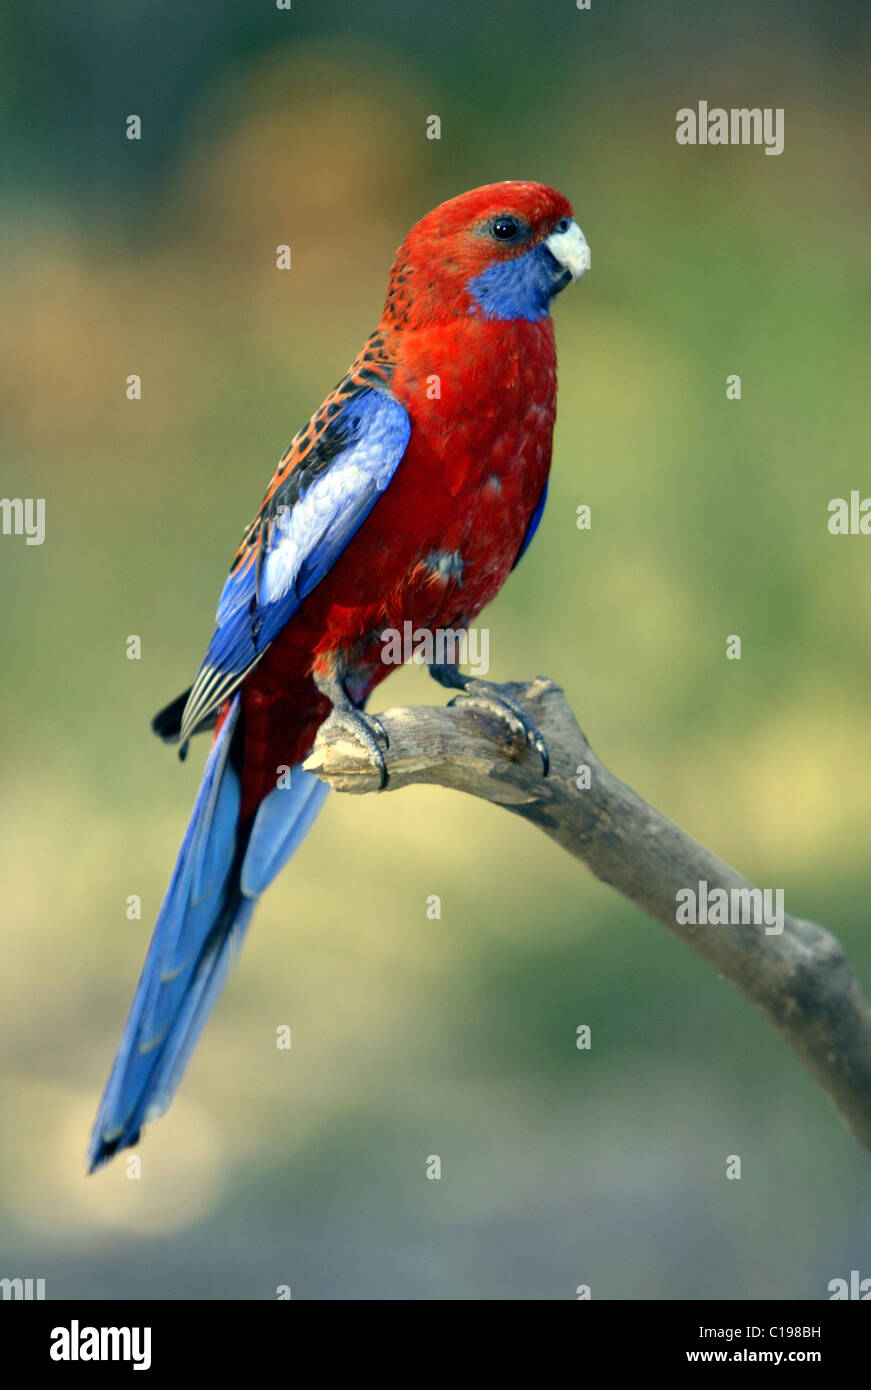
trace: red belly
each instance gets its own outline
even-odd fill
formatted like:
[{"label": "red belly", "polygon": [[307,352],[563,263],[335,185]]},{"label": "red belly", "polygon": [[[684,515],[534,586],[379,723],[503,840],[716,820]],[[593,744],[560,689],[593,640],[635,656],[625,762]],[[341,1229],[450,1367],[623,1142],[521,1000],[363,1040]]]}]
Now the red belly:
[{"label": "red belly", "polygon": [[[434,342],[429,334],[415,333],[390,386],[411,415],[411,440],[392,482],[339,560],[303,604],[248,678],[242,689],[245,730],[242,816],[248,815],[276,784],[279,766],[295,764],[307,756],[330,705],[316,690],[310,674],[345,677],[355,698],[374,687],[395,668],[381,661],[384,628],[402,631],[405,621],[426,629],[465,627],[497,595],[517,556],[549,471],[555,399],[555,364],[550,319],[540,324],[511,324],[511,350],[501,341],[495,356],[481,354],[469,340],[472,325],[446,326]],[[436,376],[441,398],[430,398]]]}]

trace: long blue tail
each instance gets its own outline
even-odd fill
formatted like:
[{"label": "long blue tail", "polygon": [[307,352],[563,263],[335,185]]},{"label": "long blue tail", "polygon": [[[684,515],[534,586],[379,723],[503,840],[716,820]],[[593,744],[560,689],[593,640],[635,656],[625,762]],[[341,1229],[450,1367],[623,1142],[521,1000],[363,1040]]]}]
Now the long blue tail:
[{"label": "long blue tail", "polygon": [[117,1151],[136,1143],[143,1125],[165,1112],[240,946],[258,898],[294,852],[316,816],[328,791],[324,783],[295,766],[287,788],[276,787],[261,803],[249,827],[239,828],[240,782],[230,754],[239,715],[238,693],[209,754],[198,795],[158,918],[115,1061],[94,1124],[86,1159],[89,1172],[106,1163]]}]

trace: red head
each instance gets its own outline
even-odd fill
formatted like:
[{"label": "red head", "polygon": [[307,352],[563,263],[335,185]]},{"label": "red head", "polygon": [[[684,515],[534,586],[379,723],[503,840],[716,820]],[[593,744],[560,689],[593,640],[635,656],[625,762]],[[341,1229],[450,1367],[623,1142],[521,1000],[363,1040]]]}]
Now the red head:
[{"label": "red head", "polygon": [[391,271],[383,323],[399,329],[411,328],[442,319],[468,315],[497,320],[536,319],[546,314],[552,296],[582,274],[588,263],[586,241],[574,220],[571,204],[554,189],[534,182],[506,181],[477,188],[437,206],[414,226],[399,249]]}]

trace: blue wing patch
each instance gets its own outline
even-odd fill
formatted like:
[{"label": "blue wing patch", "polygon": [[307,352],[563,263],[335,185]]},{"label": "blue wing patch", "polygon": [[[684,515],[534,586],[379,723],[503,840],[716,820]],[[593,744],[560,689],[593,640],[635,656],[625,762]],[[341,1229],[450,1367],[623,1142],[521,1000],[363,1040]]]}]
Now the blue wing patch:
[{"label": "blue wing patch", "polygon": [[309,594],[333,566],[389,484],[405,452],[410,434],[410,418],[401,403],[381,389],[366,388],[345,401],[327,428],[261,509],[258,549],[226,581],[217,609],[217,626],[185,707],[180,733],[181,745],[234,691]]},{"label": "blue wing patch", "polygon": [[548,486],[549,482],[545,481],[541,494],[529,522],[519,551],[512,567],[515,568],[533,540],[541,520],[546,503]]}]

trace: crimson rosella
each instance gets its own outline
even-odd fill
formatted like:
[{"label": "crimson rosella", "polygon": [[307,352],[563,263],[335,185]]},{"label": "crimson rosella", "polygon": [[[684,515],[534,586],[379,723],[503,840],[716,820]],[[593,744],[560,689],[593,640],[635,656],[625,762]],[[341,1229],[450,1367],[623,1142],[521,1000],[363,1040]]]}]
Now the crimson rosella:
[{"label": "crimson rosella", "polygon": [[[215,630],[192,688],[155,718],[155,731],[184,750],[196,731],[216,730],[200,789],[156,925],[120,1045],[93,1129],[87,1159],[91,1172],[138,1138],[143,1125],[166,1110],[250,920],[257,899],[295,851],[325,799],[326,786],[302,768],[322,721],[331,716],[361,743],[385,783],[384,729],[364,708],[370,692],[394,667],[384,659],[384,631],[464,629],[496,594],[530,542],[543,512],[551,455],[556,393],[556,354],[549,302],[588,265],[587,245],[569,204],[556,190],[533,182],[507,181],[476,189],[436,207],[411,230],[393,262],[382,319],[347,374],[290,444],[242,541],[219,600]],[[443,663],[429,666],[439,683],[501,713],[548,764],[545,743],[523,710],[493,687]]]}]

